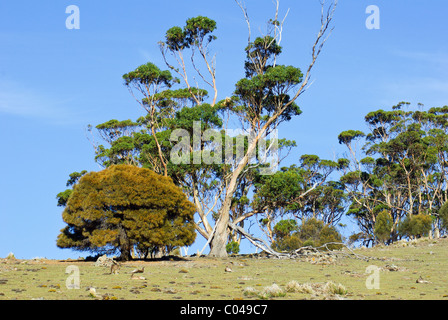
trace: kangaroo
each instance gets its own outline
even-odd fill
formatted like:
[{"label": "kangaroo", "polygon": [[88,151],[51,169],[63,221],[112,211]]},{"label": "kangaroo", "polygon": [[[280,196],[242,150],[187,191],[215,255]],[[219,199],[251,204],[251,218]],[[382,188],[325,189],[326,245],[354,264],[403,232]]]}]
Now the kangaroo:
[{"label": "kangaroo", "polygon": [[130,272],[133,274],[138,273],[144,273],[144,268],[146,267],[141,267],[143,268],[137,268]]},{"label": "kangaroo", "polygon": [[111,266],[110,270],[110,274],[117,274],[119,273],[120,265],[120,264],[114,261],[113,260],[113,264]]},{"label": "kangaroo", "polygon": [[144,277],[135,275],[138,273],[144,273],[144,268],[146,267],[141,267],[143,268],[137,268],[132,271],[131,272],[131,279],[139,279],[143,280],[146,278]]}]

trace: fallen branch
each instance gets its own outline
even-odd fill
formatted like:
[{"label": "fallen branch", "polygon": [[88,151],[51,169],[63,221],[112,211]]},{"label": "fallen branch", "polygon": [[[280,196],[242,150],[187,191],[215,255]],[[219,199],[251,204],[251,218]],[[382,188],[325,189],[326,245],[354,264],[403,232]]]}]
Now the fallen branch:
[{"label": "fallen branch", "polygon": [[277,252],[270,247],[263,239],[255,237],[249,234],[242,228],[236,225],[229,221],[228,226],[238,232],[248,240],[255,246],[263,251],[268,253],[277,257],[283,256],[286,254]]},{"label": "fallen branch", "polygon": [[[374,259],[380,259],[378,258],[370,257],[358,254],[355,253],[350,247],[343,243],[339,242],[328,242],[330,243],[326,243],[321,246],[317,247],[315,247],[315,249],[324,248],[326,249],[333,254],[337,255],[339,254],[344,255],[350,257],[351,257],[352,254],[355,258],[362,260],[368,261]],[[327,247],[330,245],[341,245],[345,247],[349,252],[350,250],[351,255],[345,252],[343,252],[339,250],[331,250]]]},{"label": "fallen branch", "polygon": [[[305,251],[312,251],[316,253],[324,253],[318,249],[324,248],[327,250],[326,254],[335,255],[343,255],[351,258],[352,257],[362,260],[367,261],[375,259],[377,260],[381,260],[380,258],[370,257],[362,255],[356,253],[349,247],[345,244],[340,242],[332,242],[326,243],[321,246],[317,247],[308,246],[302,247],[290,252],[278,252],[272,249],[263,239],[255,237],[246,232],[244,229],[229,221],[228,226],[238,232],[243,236],[255,246],[265,252],[278,258],[288,258],[292,259],[306,254]],[[328,245],[340,245],[346,248],[351,253],[347,253],[339,250],[333,250],[329,249]]]}]

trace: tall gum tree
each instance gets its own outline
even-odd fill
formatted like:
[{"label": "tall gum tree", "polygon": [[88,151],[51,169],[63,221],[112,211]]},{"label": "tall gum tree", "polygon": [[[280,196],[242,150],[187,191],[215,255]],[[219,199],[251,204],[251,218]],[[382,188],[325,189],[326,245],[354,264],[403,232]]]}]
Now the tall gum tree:
[{"label": "tall gum tree", "polygon": [[278,20],[278,1],[276,8],[275,17],[269,21],[269,26],[267,34],[252,41],[251,36],[251,27],[248,13],[243,3],[236,1],[242,10],[248,26],[249,33],[245,65],[246,77],[236,83],[234,94],[231,99],[230,103],[227,102],[225,107],[232,111],[240,120],[242,124],[248,127],[253,137],[250,142],[246,152],[237,166],[230,174],[224,198],[219,212],[211,245],[210,256],[223,257],[227,256],[225,248],[227,241],[230,227],[234,225],[230,220],[230,211],[233,197],[236,190],[239,177],[243,173],[256,149],[258,143],[282,122],[287,121],[300,114],[300,109],[295,102],[306,90],[310,79],[311,71],[328,37],[332,30],[331,25],[337,2],[333,2],[326,8],[322,2],[321,26],[312,48],[312,58],[304,75],[298,67],[278,65],[277,60],[282,51],[280,44],[284,20]]},{"label": "tall gum tree", "polygon": [[[163,70],[151,63],[143,65],[123,76],[126,86],[147,114],[135,122],[114,121],[97,126],[98,130],[105,136],[110,147],[96,146],[97,158],[103,166],[121,163],[131,163],[150,168],[160,174],[171,177],[176,184],[182,187],[195,205],[199,218],[196,222],[196,230],[207,239],[211,256],[227,257],[226,246],[231,231],[250,237],[241,227],[245,219],[255,215],[257,211],[243,212],[248,206],[246,199],[258,170],[266,164],[259,160],[258,146],[284,121],[289,121],[302,113],[296,101],[307,89],[310,83],[311,72],[331,32],[337,0],[327,5],[321,1],[320,28],[312,45],[311,60],[304,73],[297,67],[279,64],[283,26],[286,17],[279,19],[279,2],[275,1],[275,15],[269,20],[266,34],[252,39],[251,23],[244,3],[237,1],[248,27],[249,34],[246,48],[245,77],[237,82],[233,94],[219,101],[216,77],[216,55],[212,54],[212,44],[217,38],[213,33],[217,27],[216,22],[208,17],[200,16],[188,19],[184,27],[175,26],[167,30],[164,41],[159,42],[159,47],[168,70]],[[194,160],[196,156],[203,159],[206,151],[217,159],[216,150],[210,152],[213,141],[199,135],[199,152],[194,148],[195,138],[194,122],[199,120],[201,133],[208,129],[215,129],[214,138],[235,144],[236,136],[229,137],[223,130],[230,119],[238,119],[246,138],[242,148],[232,148],[230,155],[222,152],[222,163],[174,164],[170,157],[173,146],[170,136],[177,128],[185,131],[190,138],[189,157]],[[128,129],[127,133],[118,133],[120,127]],[[272,141],[268,143],[268,151],[276,142]],[[227,123],[222,118],[223,114],[227,116]]]}]

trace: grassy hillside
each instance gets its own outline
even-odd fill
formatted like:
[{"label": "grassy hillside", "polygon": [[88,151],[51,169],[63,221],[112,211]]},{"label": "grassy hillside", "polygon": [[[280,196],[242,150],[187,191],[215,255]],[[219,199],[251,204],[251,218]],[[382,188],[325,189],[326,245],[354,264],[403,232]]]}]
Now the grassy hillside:
[{"label": "grassy hillside", "polygon": [[[448,239],[437,240],[423,239],[418,241],[394,244],[393,246],[354,250],[357,254],[373,258],[367,261],[347,255],[323,258],[316,256],[308,256],[293,260],[283,260],[245,256],[232,257],[222,260],[199,258],[176,259],[164,261],[133,261],[122,264],[118,274],[110,274],[110,269],[105,267],[96,267],[93,262],[77,261],[59,261],[42,259],[22,260],[11,258],[0,259],[0,299],[171,299],[349,299],[448,299]],[[80,289],[70,289],[66,288],[66,267],[74,265],[79,268]],[[368,266],[375,266],[379,268],[379,289],[366,289],[366,280],[370,274],[365,272]],[[131,270],[145,266],[144,272],[138,274],[136,279],[131,279]],[[421,283],[416,282],[420,277]]]}]

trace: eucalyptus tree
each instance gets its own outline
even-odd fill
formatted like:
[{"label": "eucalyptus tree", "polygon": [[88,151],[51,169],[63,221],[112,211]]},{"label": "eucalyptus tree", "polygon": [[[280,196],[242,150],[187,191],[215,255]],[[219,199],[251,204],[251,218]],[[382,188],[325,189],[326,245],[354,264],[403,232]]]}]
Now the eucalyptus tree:
[{"label": "eucalyptus tree", "polygon": [[[279,20],[279,2],[275,2],[275,16],[269,20],[266,34],[252,39],[250,18],[243,2],[235,1],[242,10],[248,26],[249,34],[244,65],[245,77],[238,81],[233,92],[223,99],[219,100],[216,72],[217,55],[213,53],[213,45],[217,38],[214,33],[217,27],[216,22],[208,17],[200,16],[188,19],[183,27],[175,26],[167,30],[163,40],[158,43],[167,70],[148,62],[123,75],[124,84],[146,114],[135,121],[125,121],[111,120],[95,127],[104,144],[94,141],[97,162],[105,167],[115,164],[131,164],[149,168],[162,175],[171,177],[174,183],[182,188],[194,204],[199,218],[196,222],[196,229],[207,241],[212,256],[223,257],[227,255],[226,245],[230,235],[235,236],[235,232],[250,237],[243,229],[244,221],[258,212],[251,205],[255,181],[261,175],[274,173],[272,169],[278,165],[279,159],[274,157],[267,160],[265,155],[278,153],[281,148],[289,149],[294,143],[280,140],[274,135],[279,125],[300,115],[301,111],[296,101],[308,88],[312,70],[332,29],[332,23],[337,0],[326,5],[322,2],[321,25],[311,49],[311,60],[303,73],[298,67],[280,64],[280,56],[283,50],[281,43],[284,19]],[[228,130],[227,124],[237,118],[242,127],[232,132]],[[90,132],[95,135],[92,126]]]},{"label": "eucalyptus tree", "polygon": [[336,161],[321,159],[315,155],[302,155],[299,160],[299,164],[283,168],[271,176],[259,176],[255,183],[254,199],[250,204],[255,212],[259,212],[261,227],[270,241],[274,243],[274,227],[279,219],[283,220],[288,217],[295,217],[294,221],[299,220],[303,222],[309,219],[317,219],[327,225],[335,226],[340,220],[345,212],[346,206],[346,195],[340,182],[331,180],[336,172],[341,171],[347,162],[343,159]]},{"label": "eucalyptus tree", "polygon": [[[356,218],[362,232],[374,236],[376,217],[382,211],[387,210],[391,217],[392,223],[390,238],[394,241],[398,236],[398,226],[404,218],[410,218],[415,215],[432,215],[435,222],[433,226],[435,234],[438,237],[438,226],[437,211],[441,204],[446,201],[446,168],[447,108],[432,108],[427,111],[423,111],[423,105],[419,104],[419,110],[411,110],[409,102],[402,102],[393,107],[391,111],[379,110],[367,114],[365,120],[369,131],[367,135],[360,131],[352,130],[342,132],[339,136],[339,142],[346,145],[348,149],[350,162],[341,179],[344,184],[352,202],[348,212]],[[365,139],[362,148],[355,146],[361,139]],[[361,160],[360,156],[365,155]]]},{"label": "eucalyptus tree", "polygon": [[237,117],[244,128],[249,130],[252,138],[244,155],[230,174],[221,206],[219,210],[215,233],[212,240],[210,255],[219,257],[226,256],[225,246],[229,232],[229,227],[233,225],[230,220],[230,211],[234,195],[238,185],[239,178],[244,172],[259,142],[276,129],[282,122],[291,120],[295,116],[300,115],[301,111],[295,101],[305,92],[309,82],[311,71],[331,31],[331,24],[335,9],[335,3],[331,4],[325,14],[322,6],[321,27],[312,48],[312,58],[304,75],[298,67],[278,64],[279,55],[283,52],[280,45],[283,22],[278,19],[278,5],[275,17],[269,21],[270,27],[266,35],[251,40],[251,28],[247,11],[243,5],[239,3],[245,16],[249,31],[248,45],[246,46],[245,77],[236,83],[234,93],[230,99],[220,103],[224,109],[229,110]]}]

